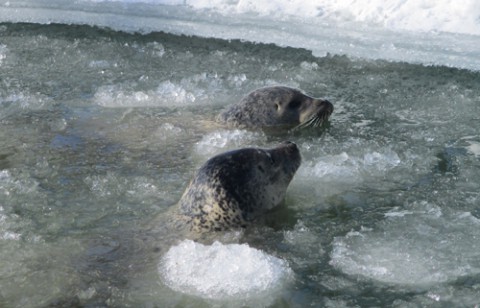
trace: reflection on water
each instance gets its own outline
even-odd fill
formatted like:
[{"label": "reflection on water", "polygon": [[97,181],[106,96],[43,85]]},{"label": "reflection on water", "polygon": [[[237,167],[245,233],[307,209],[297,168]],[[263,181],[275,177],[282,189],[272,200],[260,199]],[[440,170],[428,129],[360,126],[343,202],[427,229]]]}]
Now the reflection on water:
[{"label": "reflection on water", "polygon": [[[245,244],[288,262],[295,280],[275,295],[270,305],[298,306],[311,305],[375,306],[430,305],[476,306],[480,274],[478,238],[480,163],[478,157],[480,92],[479,73],[445,68],[349,59],[341,56],[314,57],[306,51],[232,41],[179,37],[165,34],[131,35],[87,27],[14,25],[2,25],[0,47],[0,275],[0,306],[207,306],[221,303],[172,291],[162,280],[157,269],[160,258],[183,237],[163,232],[161,222],[169,219],[168,209],[178,201],[194,170],[208,158],[225,150],[247,146],[271,146],[286,139],[297,142],[304,160],[288,191],[285,203],[239,237],[218,236],[220,241]],[[229,130],[214,123],[215,114],[255,88],[278,83],[301,88],[314,97],[327,97],[336,106],[329,125],[321,132],[310,131],[297,133]],[[154,233],[150,231],[152,221],[160,225]]]}]

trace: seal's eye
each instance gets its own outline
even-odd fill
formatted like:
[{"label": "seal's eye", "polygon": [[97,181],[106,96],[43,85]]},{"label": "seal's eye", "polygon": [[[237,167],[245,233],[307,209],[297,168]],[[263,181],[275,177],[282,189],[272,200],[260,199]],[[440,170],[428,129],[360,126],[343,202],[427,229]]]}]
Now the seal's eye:
[{"label": "seal's eye", "polygon": [[273,156],[272,154],[267,152],[266,155],[267,161],[269,161],[271,165],[275,165],[276,164],[276,160]]},{"label": "seal's eye", "polygon": [[298,99],[293,99],[293,100],[289,102],[288,107],[292,109],[297,108],[301,105],[301,101]]}]

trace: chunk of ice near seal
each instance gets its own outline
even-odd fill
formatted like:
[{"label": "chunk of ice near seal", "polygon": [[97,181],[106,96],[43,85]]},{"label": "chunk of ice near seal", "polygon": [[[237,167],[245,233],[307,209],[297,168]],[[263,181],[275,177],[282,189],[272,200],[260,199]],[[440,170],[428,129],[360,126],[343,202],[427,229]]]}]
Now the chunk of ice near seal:
[{"label": "chunk of ice near seal", "polygon": [[205,245],[189,240],[185,240],[176,246],[171,247],[161,260],[158,267],[160,273],[165,283],[172,289],[176,291],[209,299],[233,299],[237,298],[246,299],[267,295],[280,289],[293,278],[293,272],[286,261],[268,254],[245,244],[222,244],[216,241],[211,245]]}]

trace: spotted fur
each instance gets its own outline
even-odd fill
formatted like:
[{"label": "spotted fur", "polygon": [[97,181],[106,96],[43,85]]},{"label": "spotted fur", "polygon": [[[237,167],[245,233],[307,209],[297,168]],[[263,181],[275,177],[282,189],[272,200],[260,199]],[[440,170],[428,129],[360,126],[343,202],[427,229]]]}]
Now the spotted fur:
[{"label": "spotted fur", "polygon": [[197,171],[179,202],[179,211],[194,232],[220,231],[235,228],[244,228],[260,214],[278,205],[284,198],[286,190],[301,162],[299,150],[294,143],[286,142],[273,149],[245,148],[224,153],[211,158]]}]

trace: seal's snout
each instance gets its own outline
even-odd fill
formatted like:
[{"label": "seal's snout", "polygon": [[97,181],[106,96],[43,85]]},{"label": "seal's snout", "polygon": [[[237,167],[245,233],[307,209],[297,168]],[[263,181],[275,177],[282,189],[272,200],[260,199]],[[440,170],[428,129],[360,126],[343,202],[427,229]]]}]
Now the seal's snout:
[{"label": "seal's snout", "polygon": [[283,140],[282,145],[286,146],[297,147],[295,143],[287,140],[285,141],[284,142]]},{"label": "seal's snout", "polygon": [[326,100],[321,100],[320,107],[322,113],[328,114],[328,116],[332,114],[334,109],[333,105],[330,101]]},{"label": "seal's snout", "polygon": [[293,177],[293,175],[301,164],[301,156],[300,151],[295,143],[290,141],[285,141],[281,143],[282,144],[278,147],[278,151],[279,150],[287,155],[285,157],[288,162],[288,163],[284,162],[284,167],[287,173],[291,174]]},{"label": "seal's snout", "polygon": [[292,152],[299,152],[299,150],[297,146],[294,142],[288,141],[283,141],[280,146],[281,147],[286,149],[287,151]]}]

